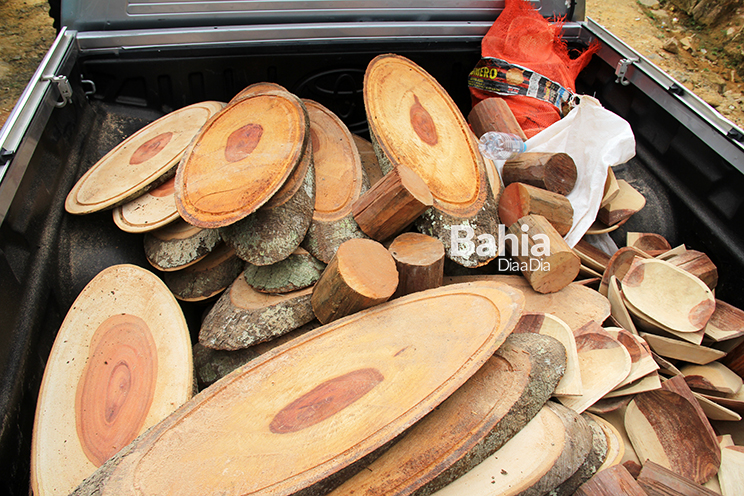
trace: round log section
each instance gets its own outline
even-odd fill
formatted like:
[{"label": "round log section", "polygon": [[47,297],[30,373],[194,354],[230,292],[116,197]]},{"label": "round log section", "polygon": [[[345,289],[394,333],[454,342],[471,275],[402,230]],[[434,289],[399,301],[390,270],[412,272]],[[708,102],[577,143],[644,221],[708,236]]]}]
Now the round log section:
[{"label": "round log section", "polygon": [[395,262],[398,273],[398,285],[393,298],[441,286],[443,281],[444,261],[445,257],[444,246],[438,239],[419,233],[403,233],[396,237],[390,245],[389,250]]},{"label": "round log section", "polygon": [[517,182],[526,184],[562,195],[568,195],[574,188],[577,178],[577,169],[574,161],[567,153],[533,152],[525,152],[512,159],[506,161],[502,170],[502,178],[505,185]]},{"label": "round log section", "polygon": [[329,263],[342,243],[353,238],[367,238],[352,217],[352,205],[368,187],[368,181],[362,167],[359,153],[352,136],[345,124],[332,112],[318,103],[310,100],[304,100],[310,119],[310,130],[316,178],[316,192],[313,218],[301,246],[315,257],[325,263]]},{"label": "round log section", "polygon": [[233,249],[222,242],[205,257],[196,263],[180,270],[162,273],[163,280],[177,299],[185,301],[198,301],[205,300],[222,292],[241,274],[244,268],[244,263],[235,253]]},{"label": "round log section", "polygon": [[37,495],[67,495],[102,464],[146,430],[167,416],[191,397],[193,389],[193,369],[190,337],[186,322],[178,304],[162,281],[150,272],[132,265],[116,265],[103,270],[83,289],[66,316],[59,330],[47,362],[39,394],[31,447],[31,492]]},{"label": "round log section", "polygon": [[315,286],[311,300],[314,313],[320,322],[324,324],[387,301],[395,292],[398,282],[398,274],[394,259],[383,245],[375,241],[367,239],[350,239],[342,244]]},{"label": "round log section", "polygon": [[274,91],[250,95],[227,106],[205,125],[186,150],[176,172],[176,205],[181,216],[190,223],[199,227],[216,228],[232,224],[254,212],[278,192],[301,161],[309,139],[307,114],[303,104],[297,97],[285,91]]},{"label": "round log section", "polygon": [[163,183],[174,174],[179,161],[193,138],[197,135],[208,120],[223,108],[224,103],[208,101],[191,105],[167,114],[144,127],[119,144],[98,161],[79,179],[66,198],[65,209],[72,214],[86,214],[108,209],[126,203]]},{"label": "round log section", "polygon": [[315,178],[311,146],[308,144],[302,159],[283,186],[267,203],[245,218],[221,229],[221,235],[225,242],[234,248],[239,257],[250,264],[264,266],[278,263],[291,255],[304,239],[313,217],[315,198]]},{"label": "round log section", "polygon": [[382,170],[387,173],[400,164],[407,166],[423,179],[433,196],[433,207],[425,212],[416,222],[417,230],[442,240],[448,257],[460,264],[469,267],[483,266],[495,257],[452,254],[450,225],[464,224],[475,228],[474,235],[498,233],[498,204],[488,183],[484,161],[470,127],[449,95],[433,77],[407,58],[392,54],[384,54],[373,59],[367,67],[364,82],[364,98],[370,133]]},{"label": "round log section", "polygon": [[561,236],[565,236],[570,230],[573,224],[573,208],[570,202],[565,196],[525,184],[519,183],[513,183],[505,188],[499,200],[499,215],[501,220],[507,227],[526,215],[535,214],[545,217]]},{"label": "round log section", "polygon": [[371,238],[382,242],[402,232],[427,209],[433,205],[433,198],[425,182],[415,173],[403,165],[399,165],[378,182],[358,199],[352,206],[352,213],[361,230]]}]

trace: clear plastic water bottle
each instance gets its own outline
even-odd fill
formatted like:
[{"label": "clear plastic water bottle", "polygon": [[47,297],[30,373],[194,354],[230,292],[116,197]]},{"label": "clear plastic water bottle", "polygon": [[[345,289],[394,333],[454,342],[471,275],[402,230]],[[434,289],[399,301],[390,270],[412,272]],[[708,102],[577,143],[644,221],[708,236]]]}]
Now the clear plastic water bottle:
[{"label": "clear plastic water bottle", "polygon": [[506,160],[526,151],[526,143],[520,137],[513,134],[500,132],[489,131],[482,135],[479,141],[479,149],[484,156],[492,160]]}]

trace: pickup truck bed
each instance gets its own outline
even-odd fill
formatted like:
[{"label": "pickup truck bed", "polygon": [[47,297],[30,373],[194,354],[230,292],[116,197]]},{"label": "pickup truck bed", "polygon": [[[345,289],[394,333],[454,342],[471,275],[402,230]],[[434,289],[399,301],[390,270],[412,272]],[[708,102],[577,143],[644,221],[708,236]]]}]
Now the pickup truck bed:
[{"label": "pickup truck bed", "polygon": [[[465,79],[480,57],[480,39],[490,25],[489,21],[444,23],[425,27],[393,21],[373,26],[362,23],[339,23],[330,28],[315,24],[293,31],[265,24],[261,32],[221,26],[213,29],[183,28],[178,35],[145,28],[130,33],[114,31],[80,32],[63,30],[36,76],[51,70],[66,77],[73,96],[65,106],[54,107],[61,95],[53,83],[43,82],[28,90],[0,137],[0,313],[0,466],[0,493],[27,494],[31,435],[36,399],[47,356],[59,326],[79,291],[102,269],[116,263],[131,263],[149,268],[142,249],[142,235],[124,233],[114,225],[109,211],[75,218],[64,211],[65,196],[80,176],[117,143],[157,117],[188,104],[205,100],[227,101],[251,82],[276,81],[302,98],[312,98],[331,109],[344,120],[352,132],[368,137],[362,98],[362,79],[367,63],[379,53],[397,53],[413,60],[438,79],[466,116],[471,106]],[[673,246],[683,243],[708,254],[719,269],[718,297],[737,306],[744,307],[744,148],[744,133],[591,20],[566,22],[563,34],[570,46],[581,47],[597,37],[603,46],[576,82],[578,93],[597,96],[605,107],[631,122],[637,142],[637,157],[615,169],[647,197],[647,206],[611,236],[622,246],[626,230],[664,234]],[[181,304],[195,339],[204,305]]]}]

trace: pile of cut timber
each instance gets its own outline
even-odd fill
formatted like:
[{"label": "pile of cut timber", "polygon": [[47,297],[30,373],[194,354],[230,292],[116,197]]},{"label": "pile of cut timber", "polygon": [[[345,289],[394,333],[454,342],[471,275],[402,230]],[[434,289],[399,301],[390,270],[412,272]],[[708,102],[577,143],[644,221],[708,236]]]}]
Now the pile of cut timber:
[{"label": "pile of cut timber", "polygon": [[[94,281],[80,296],[61,329],[42,387],[34,434],[33,489],[36,494],[109,494],[402,495],[739,494],[744,476],[744,387],[744,312],[715,296],[718,269],[704,252],[670,244],[656,233],[628,232],[626,245],[609,254],[588,235],[572,248],[563,239],[573,225],[573,207],[566,197],[577,181],[576,163],[565,153],[525,153],[505,162],[502,173],[478,152],[477,137],[488,131],[504,131],[524,137],[505,101],[495,97],[478,103],[465,119],[436,79],[405,57],[386,53],[372,59],[365,75],[364,97],[371,136],[354,136],[332,110],[271,83],[252,84],[227,103],[205,102],[165,116],[125,141],[83,175],[68,197],[67,210],[76,215],[110,208],[119,228],[142,237],[145,255],[155,273],[126,266],[107,269],[137,276],[130,284]],[[618,228],[645,205],[644,196],[609,170],[598,218],[588,234],[602,234]],[[164,351],[184,338],[183,315],[173,296],[202,315],[179,366]],[[50,406],[65,405],[65,422],[50,422]],[[87,332],[70,343],[70,328],[82,321]],[[189,401],[193,374],[201,392]],[[146,352],[127,356],[129,341]],[[82,450],[64,451],[72,438]]]}]

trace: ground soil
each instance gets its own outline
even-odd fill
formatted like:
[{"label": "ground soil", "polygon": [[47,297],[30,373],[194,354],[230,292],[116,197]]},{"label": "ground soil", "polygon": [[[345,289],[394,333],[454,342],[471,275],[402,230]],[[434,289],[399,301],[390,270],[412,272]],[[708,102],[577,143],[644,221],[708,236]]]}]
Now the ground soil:
[{"label": "ground soil", "polygon": [[[744,12],[728,16],[723,24],[712,27],[701,27],[690,20],[667,0],[586,0],[586,15],[604,26],[678,81],[692,90],[737,125],[744,128],[744,55],[741,44],[744,40],[741,32],[744,25]],[[47,0],[0,0],[0,104],[0,125],[4,123],[36,68],[54,39],[56,34],[49,17]]]}]

